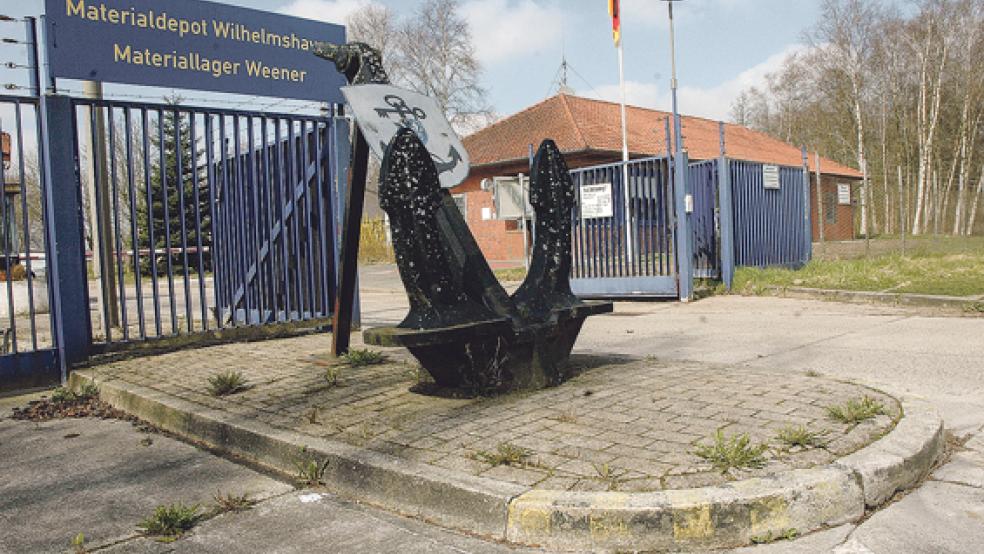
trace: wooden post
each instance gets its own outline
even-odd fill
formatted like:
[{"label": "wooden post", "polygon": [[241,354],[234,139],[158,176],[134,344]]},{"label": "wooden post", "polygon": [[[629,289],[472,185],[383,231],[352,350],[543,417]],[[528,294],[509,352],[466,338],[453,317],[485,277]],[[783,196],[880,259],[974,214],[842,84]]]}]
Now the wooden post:
[{"label": "wooden post", "polygon": [[361,225],[368,169],[369,146],[358,125],[354,125],[353,153],[344,197],[342,225],[342,242],[339,272],[339,281],[336,293],[332,330],[332,353],[337,357],[349,351],[353,314]]},{"label": "wooden post", "polygon": [[901,166],[897,166],[898,176],[899,198],[900,231],[901,233],[901,251],[903,258],[906,253],[906,236],[907,230],[906,205],[903,184],[902,170]]}]

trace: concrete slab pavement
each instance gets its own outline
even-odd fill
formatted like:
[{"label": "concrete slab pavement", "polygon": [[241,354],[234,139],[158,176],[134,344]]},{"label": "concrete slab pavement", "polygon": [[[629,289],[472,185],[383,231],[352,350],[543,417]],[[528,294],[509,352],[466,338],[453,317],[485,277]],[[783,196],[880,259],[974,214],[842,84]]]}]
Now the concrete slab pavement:
[{"label": "concrete slab pavement", "polygon": [[224,514],[202,524],[176,543],[161,551],[159,544],[144,538],[106,552],[259,553],[297,554],[315,552],[348,553],[461,554],[531,553],[540,551],[516,548],[471,537],[451,533],[419,521],[405,518],[346,501],[330,494],[302,489],[264,502],[247,512]]},{"label": "concrete slab pavement", "polygon": [[[109,552],[381,552],[474,553],[515,552],[513,548],[457,534],[417,521],[357,505],[326,494],[318,494],[315,502],[302,502],[311,491],[294,491],[295,487],[161,434],[142,432],[126,421],[90,419],[65,419],[39,423],[9,420],[10,409],[40,395],[25,397],[0,399],[0,546],[0,554],[14,554],[70,551],[70,541],[80,532],[86,535],[86,548]],[[136,524],[151,514],[157,505],[179,502],[209,506],[217,490],[227,494],[246,494],[262,502],[251,511],[223,515],[205,522],[192,536],[167,544],[139,537]]]},{"label": "concrete slab pavement", "polygon": [[43,423],[17,421],[0,418],[0,512],[0,553],[51,552],[68,550],[71,539],[81,532],[91,544],[109,544],[134,536],[137,523],[151,514],[157,505],[176,502],[207,504],[217,491],[239,494],[248,493],[258,499],[288,492],[293,487],[165,436],[140,432],[131,424],[123,421],[86,419],[57,420]]}]

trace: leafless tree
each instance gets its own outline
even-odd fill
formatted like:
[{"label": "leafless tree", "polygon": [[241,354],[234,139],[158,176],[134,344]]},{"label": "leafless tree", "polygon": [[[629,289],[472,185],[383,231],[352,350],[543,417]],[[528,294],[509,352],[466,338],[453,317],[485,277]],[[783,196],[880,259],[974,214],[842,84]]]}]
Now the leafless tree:
[{"label": "leafless tree", "polygon": [[[970,233],[981,228],[984,182],[976,177],[984,164],[984,47],[984,0],[915,0],[915,10],[902,11],[896,6],[860,0],[825,0],[820,18],[807,35],[809,49],[787,59],[763,87],[746,90],[735,101],[733,116],[752,126],[788,141],[822,151],[842,163],[855,164],[867,175],[860,199],[863,231],[908,230],[917,234],[932,232]],[[901,169],[903,186],[896,178]]]},{"label": "leafless tree", "polygon": [[450,122],[458,129],[472,125],[475,119],[490,117],[492,110],[487,101],[487,92],[480,84],[481,68],[476,56],[471,34],[468,24],[459,12],[459,0],[426,0],[409,19],[403,22],[399,31],[401,65],[405,73],[404,84],[415,91],[432,96],[445,111]]},{"label": "leafless tree", "polygon": [[402,82],[404,75],[401,64],[402,56],[398,34],[398,27],[399,23],[395,14],[388,7],[370,4],[353,13],[346,22],[349,41],[363,42],[379,50],[382,56],[385,68],[392,82],[397,83]]}]

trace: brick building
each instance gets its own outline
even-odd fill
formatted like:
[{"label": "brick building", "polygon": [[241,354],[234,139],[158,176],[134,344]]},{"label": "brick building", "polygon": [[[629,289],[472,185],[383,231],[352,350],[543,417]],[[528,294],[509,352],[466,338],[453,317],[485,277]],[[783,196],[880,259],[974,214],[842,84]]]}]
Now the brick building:
[{"label": "brick building", "polygon": [[[524,235],[517,220],[498,220],[492,191],[483,189],[482,183],[497,177],[510,177],[529,172],[529,151],[546,138],[555,140],[571,169],[619,161],[621,157],[621,129],[619,104],[559,94],[466,137],[463,142],[471,158],[472,169],[468,179],[452,191],[485,255],[494,266],[522,264]],[[854,238],[854,189],[861,178],[859,171],[821,157],[825,240],[849,240]],[[790,166],[802,166],[802,154],[799,148],[762,133],[729,123],[724,131],[728,158]],[[665,121],[671,114],[655,110],[627,106],[629,156],[639,158],[666,154]],[[684,144],[691,161],[714,159],[720,156],[718,122],[696,117],[682,116]],[[815,240],[819,238],[815,175],[811,173],[811,196]],[[810,156],[810,170],[815,173],[815,156]]]}]

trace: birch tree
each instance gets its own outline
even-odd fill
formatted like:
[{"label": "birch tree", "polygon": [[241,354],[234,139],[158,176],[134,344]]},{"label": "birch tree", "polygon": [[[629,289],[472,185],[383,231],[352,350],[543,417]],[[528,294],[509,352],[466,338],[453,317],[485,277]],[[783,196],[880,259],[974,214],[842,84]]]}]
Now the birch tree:
[{"label": "birch tree", "polygon": [[865,100],[868,68],[873,54],[878,25],[883,17],[883,8],[879,0],[824,0],[821,6],[819,21],[813,32],[807,35],[814,47],[828,51],[828,55],[823,58],[835,70],[844,74],[850,87],[848,100],[854,119],[856,135],[857,163],[864,176],[861,193],[861,227],[866,236],[870,236],[871,228],[876,226],[871,210],[871,195],[868,179],[868,162],[865,149],[865,115],[863,104]]}]

